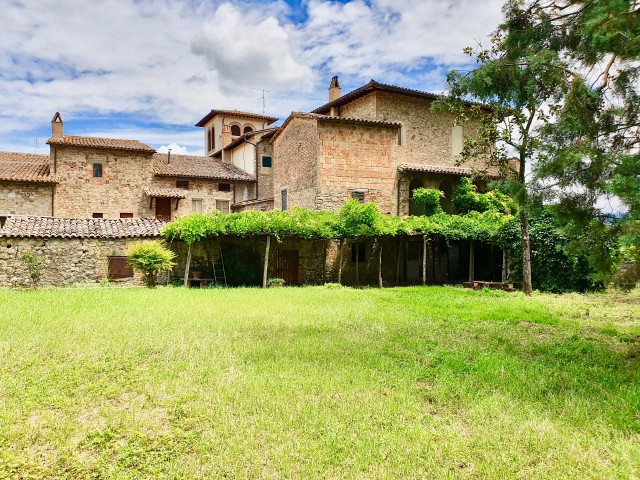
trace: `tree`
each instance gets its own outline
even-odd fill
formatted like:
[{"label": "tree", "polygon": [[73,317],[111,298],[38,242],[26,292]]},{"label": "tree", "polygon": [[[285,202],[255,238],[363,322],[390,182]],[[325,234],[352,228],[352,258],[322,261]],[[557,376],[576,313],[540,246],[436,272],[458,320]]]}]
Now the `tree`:
[{"label": "tree", "polygon": [[128,262],[133,269],[142,273],[146,286],[153,289],[156,285],[159,272],[164,271],[169,271],[173,267],[175,254],[164,246],[161,242],[155,241],[139,241],[131,244],[127,250]]},{"label": "tree", "polygon": [[[467,71],[451,71],[447,77],[449,95],[434,106],[454,112],[456,124],[467,125],[474,130],[473,135],[466,136],[460,161],[483,159],[487,167],[498,167],[505,179],[503,187],[512,194],[519,206],[522,241],[523,278],[523,290],[528,296],[532,291],[528,212],[531,206],[529,170],[543,152],[541,137],[541,128],[549,119],[548,105],[561,100],[570,87],[571,77],[565,62],[551,44],[546,44],[543,31],[535,31],[535,38],[530,39],[531,31],[526,28],[516,28],[510,20],[514,8],[519,8],[516,1],[507,4],[504,8],[506,20],[492,36],[490,48],[465,49],[466,53],[476,60],[477,67]],[[470,99],[482,102],[479,104],[469,104]]]},{"label": "tree", "polygon": [[46,262],[35,253],[28,250],[21,253],[21,259],[26,265],[30,280],[32,284],[32,288],[36,289],[38,286],[43,274],[43,270]]}]

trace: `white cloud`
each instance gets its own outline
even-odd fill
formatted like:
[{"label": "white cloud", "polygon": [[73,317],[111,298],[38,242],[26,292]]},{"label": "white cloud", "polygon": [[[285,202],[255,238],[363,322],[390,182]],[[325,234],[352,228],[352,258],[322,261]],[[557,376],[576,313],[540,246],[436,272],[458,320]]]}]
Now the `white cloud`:
[{"label": "white cloud", "polygon": [[180,146],[175,143],[172,143],[168,145],[163,145],[155,150],[159,153],[168,153],[170,149],[172,154],[181,155],[193,155],[188,150],[186,146]]},{"label": "white cloud", "polygon": [[288,33],[274,16],[264,15],[262,9],[243,9],[228,3],[221,5],[192,40],[191,48],[194,53],[205,58],[208,66],[216,72],[220,87],[226,92],[236,93],[254,87],[287,90],[295,88],[301,91],[308,91],[312,85],[313,76],[310,68],[296,60],[293,55]]}]

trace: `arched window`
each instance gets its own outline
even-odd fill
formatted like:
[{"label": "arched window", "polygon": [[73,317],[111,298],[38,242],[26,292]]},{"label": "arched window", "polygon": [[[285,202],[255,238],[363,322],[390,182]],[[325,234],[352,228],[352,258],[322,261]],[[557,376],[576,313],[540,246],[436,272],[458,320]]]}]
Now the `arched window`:
[{"label": "arched window", "polygon": [[240,136],[241,134],[241,130],[239,125],[231,125],[231,132],[232,136]]},{"label": "arched window", "polygon": [[214,127],[211,127],[208,132],[208,146],[207,150],[210,151],[215,149],[215,131]]},{"label": "arched window", "polygon": [[453,181],[450,179],[446,179],[440,183],[439,188],[443,193],[444,195],[441,199],[440,203],[442,208],[445,212],[449,214],[453,214],[455,210],[452,200],[453,192]]},{"label": "arched window", "polygon": [[418,179],[412,179],[409,185],[410,200],[409,203],[409,215],[424,215],[425,211],[424,206],[417,204],[413,199],[413,192],[419,188],[423,188],[424,185],[422,181]]},{"label": "arched window", "polygon": [[246,126],[244,129],[243,133],[245,134],[249,133],[253,131],[253,128],[250,126]]}]

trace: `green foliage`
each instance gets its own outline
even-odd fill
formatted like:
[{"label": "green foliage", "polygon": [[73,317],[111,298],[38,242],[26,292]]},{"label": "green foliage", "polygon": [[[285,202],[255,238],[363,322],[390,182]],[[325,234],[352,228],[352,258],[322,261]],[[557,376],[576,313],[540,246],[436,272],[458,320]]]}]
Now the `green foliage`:
[{"label": "green foliage", "polygon": [[267,283],[269,287],[270,286],[279,285],[277,286],[285,285],[285,280],[281,278],[270,278]]},{"label": "green foliage", "polygon": [[156,287],[158,273],[162,271],[170,271],[174,264],[173,261],[175,254],[158,241],[139,241],[131,244],[127,250],[128,261],[130,266],[135,270],[141,272],[147,287],[152,288]]},{"label": "green foliage", "polygon": [[25,264],[33,289],[37,288],[42,277],[45,264],[45,261],[39,257],[32,251],[27,250],[21,253],[21,259]]},{"label": "green foliage", "polygon": [[471,239],[489,241],[496,236],[502,226],[512,220],[513,216],[490,210],[482,213],[473,211],[465,215],[451,215],[440,213],[429,216],[420,216],[398,217],[380,213],[378,206],[372,203],[363,204],[351,199],[338,212],[330,211],[311,211],[296,207],[290,211],[249,211],[228,215],[207,215],[195,214],[180,218],[169,224],[162,233],[169,239],[178,239],[187,242],[229,235],[245,238],[258,235],[270,235],[278,239],[290,237],[306,239],[325,239],[346,238],[351,239],[388,237],[418,233],[442,237],[448,240]]},{"label": "green foliage", "polygon": [[[591,236],[587,232],[568,228],[566,224],[559,219],[550,206],[530,213],[529,222],[531,249],[533,287],[542,291],[561,293],[561,292],[594,290],[602,288],[610,277],[616,253],[615,239],[604,230],[598,237]],[[522,274],[520,225],[517,220],[505,225],[500,233],[497,243],[509,251],[511,258],[511,280],[515,283],[521,283]]]},{"label": "green foliage", "polygon": [[459,181],[455,188],[452,200],[459,213],[465,214],[474,211],[481,212],[485,212],[489,211],[512,215],[517,213],[517,205],[509,196],[504,194],[497,190],[492,190],[486,193],[478,193],[476,188],[471,179],[467,177],[463,177]]},{"label": "green foliage", "polygon": [[426,216],[430,216],[435,214],[444,213],[441,204],[441,200],[445,194],[441,190],[437,189],[418,188],[412,191],[413,197],[413,201],[424,208]]}]

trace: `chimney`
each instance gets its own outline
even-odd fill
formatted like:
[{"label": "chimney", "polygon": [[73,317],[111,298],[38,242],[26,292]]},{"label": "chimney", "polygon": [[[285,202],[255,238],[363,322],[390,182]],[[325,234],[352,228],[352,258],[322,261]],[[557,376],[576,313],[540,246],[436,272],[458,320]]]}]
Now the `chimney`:
[{"label": "chimney", "polygon": [[56,112],[51,122],[52,130],[52,138],[56,138],[63,139],[63,122],[60,113]]},{"label": "chimney", "polygon": [[341,89],[339,83],[338,76],[334,76],[331,81],[330,87],[329,90],[329,102],[332,102],[337,99],[341,97]]},{"label": "chimney", "polygon": [[223,125],[222,133],[221,138],[221,148],[223,148],[230,144],[232,142],[232,138],[231,129],[230,125]]}]

